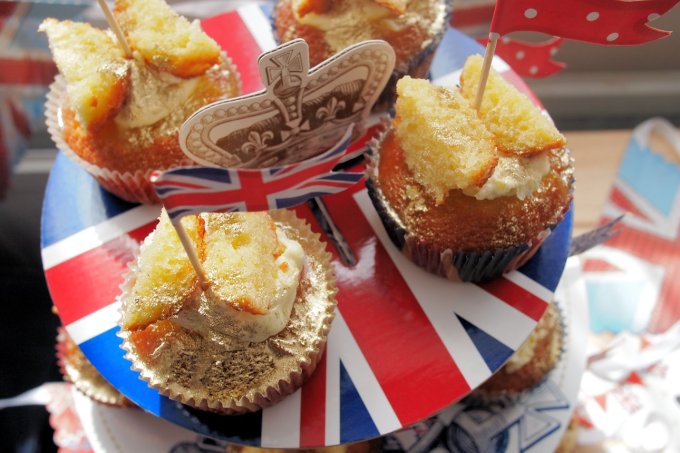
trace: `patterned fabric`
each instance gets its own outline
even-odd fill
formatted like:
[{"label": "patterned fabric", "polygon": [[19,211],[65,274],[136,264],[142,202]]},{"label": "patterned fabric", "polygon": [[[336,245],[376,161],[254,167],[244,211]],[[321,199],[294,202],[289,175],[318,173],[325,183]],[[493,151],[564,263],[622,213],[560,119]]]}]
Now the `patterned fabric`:
[{"label": "patterned fabric", "polygon": [[616,335],[599,335],[593,343],[599,343],[597,348],[592,347],[579,396],[579,404],[575,413],[580,432],[578,449],[595,453],[615,451],[647,451],[670,452],[680,451],[680,432],[676,429],[680,422],[680,405],[678,400],[677,383],[680,378],[680,321],[660,334],[622,332]]},{"label": "patterned fabric", "polygon": [[608,241],[606,245],[586,254],[588,260],[585,265],[594,332],[607,330],[615,332],[623,330],[662,332],[671,326],[680,316],[680,253],[680,167],[649,148],[649,136],[653,131],[661,133],[680,156],[680,135],[671,123],[657,118],[648,121],[637,127],[625,153],[601,221],[605,223],[625,213],[617,235]]}]

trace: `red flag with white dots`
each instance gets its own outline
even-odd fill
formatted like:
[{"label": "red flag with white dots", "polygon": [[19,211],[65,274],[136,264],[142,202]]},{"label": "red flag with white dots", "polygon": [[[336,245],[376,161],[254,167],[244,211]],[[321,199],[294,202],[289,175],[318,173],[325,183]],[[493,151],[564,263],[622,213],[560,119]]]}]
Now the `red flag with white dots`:
[{"label": "red flag with white dots", "polygon": [[497,0],[490,32],[502,35],[515,31],[535,31],[570,39],[605,45],[633,45],[655,40],[669,35],[670,31],[661,30],[650,26],[648,22],[653,20],[664,14],[680,0]]},{"label": "red flag with white dots", "polygon": [[[566,65],[561,62],[551,60],[563,42],[562,38],[554,37],[548,40],[536,43],[528,42],[512,39],[508,37],[504,37],[498,41],[495,51],[495,53],[506,61],[515,72],[522,77],[541,78],[553,75],[564,69]],[[490,39],[486,38],[481,38],[477,40],[482,44],[486,45]]]}]

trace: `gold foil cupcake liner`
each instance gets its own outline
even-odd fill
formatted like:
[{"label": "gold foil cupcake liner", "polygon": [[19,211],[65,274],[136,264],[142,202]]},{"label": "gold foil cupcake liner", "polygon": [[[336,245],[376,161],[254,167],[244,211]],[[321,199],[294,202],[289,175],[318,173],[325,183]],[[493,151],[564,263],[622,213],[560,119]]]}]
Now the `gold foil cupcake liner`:
[{"label": "gold foil cupcake liner", "polygon": [[[380,144],[389,128],[389,120],[383,118],[381,132],[369,142],[370,151],[366,171],[366,185],[369,196],[392,242],[408,259],[429,272],[457,282],[472,282],[476,283],[490,280],[521,267],[531,259],[565,216],[571,203],[566,203],[564,209],[557,213],[544,230],[530,241],[505,248],[474,252],[437,248],[419,238],[407,230],[382,193],[377,183]],[[573,180],[570,184],[570,201],[573,196]]]},{"label": "gold foil cupcake liner", "polygon": [[62,326],[58,330],[57,340],[55,346],[58,366],[65,380],[72,383],[78,391],[95,401],[102,404],[118,407],[135,407],[135,405],[122,394],[115,389],[96,369],[88,360]]},{"label": "gold foil cupcake liner", "polygon": [[[159,200],[150,181],[151,174],[157,170],[165,170],[169,168],[155,168],[144,171],[126,172],[114,171],[88,162],[75,153],[65,140],[63,132],[64,122],[62,116],[62,110],[66,97],[66,83],[62,75],[57,75],[54,82],[50,85],[45,106],[45,120],[48,132],[56,146],[60,150],[70,159],[86,171],[107,191],[126,201],[137,203],[156,204]],[[223,65],[233,76],[237,85],[237,92],[241,93],[241,83],[240,75],[231,59],[223,53]],[[197,164],[187,157],[183,162],[179,162],[174,166],[189,166]]]},{"label": "gold foil cupcake liner", "polygon": [[[140,377],[153,389],[175,401],[203,410],[226,414],[240,414],[259,410],[277,403],[300,387],[312,374],[321,358],[335,312],[337,290],[332,270],[330,253],[326,251],[325,245],[304,220],[298,218],[292,211],[278,210],[270,212],[277,225],[284,230],[288,237],[298,241],[305,251],[306,260],[297,297],[287,326],[279,333],[260,343],[250,343],[243,349],[232,349],[212,339],[191,333],[190,341],[181,345],[175,340],[163,354],[165,363],[145,363],[140,357],[130,339],[131,332],[121,329],[118,334],[123,340],[121,347],[126,351],[125,358],[131,362],[131,369],[140,373]],[[135,259],[129,266],[129,271],[121,287],[121,310],[125,309],[125,298],[135,284],[135,275],[139,271]]]}]

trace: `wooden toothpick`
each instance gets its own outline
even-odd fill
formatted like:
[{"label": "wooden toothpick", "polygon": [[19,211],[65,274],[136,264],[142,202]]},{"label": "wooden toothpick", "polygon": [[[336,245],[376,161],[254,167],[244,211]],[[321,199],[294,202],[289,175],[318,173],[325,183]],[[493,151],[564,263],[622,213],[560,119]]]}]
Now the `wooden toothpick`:
[{"label": "wooden toothpick", "polygon": [[98,0],[99,5],[102,10],[103,11],[109,26],[116,36],[120,43],[127,57],[130,58],[132,57],[132,52],[122,31],[106,2],[106,0]]},{"label": "wooden toothpick", "polygon": [[205,290],[209,287],[207,276],[206,278],[205,272],[200,262],[200,260],[191,240],[181,222],[180,218],[178,218],[171,221],[178,234],[180,240],[195,271],[197,275],[198,281],[202,289]]},{"label": "wooden toothpick", "polygon": [[479,111],[489,74],[497,42],[500,37],[500,34],[491,32],[493,33],[489,33],[489,40],[487,44],[482,68],[474,105],[474,108]]}]

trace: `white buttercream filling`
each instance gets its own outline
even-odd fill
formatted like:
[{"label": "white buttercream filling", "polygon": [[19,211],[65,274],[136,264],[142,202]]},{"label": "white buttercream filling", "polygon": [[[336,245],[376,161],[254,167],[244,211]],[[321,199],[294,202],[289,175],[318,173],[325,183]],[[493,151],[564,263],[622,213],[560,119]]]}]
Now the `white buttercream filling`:
[{"label": "white buttercream filling", "polygon": [[268,314],[261,315],[244,312],[254,328],[253,333],[249,341],[262,341],[279,332],[287,325],[296,297],[301,275],[304,265],[304,251],[299,243],[288,238],[283,231],[277,228],[277,237],[285,248],[284,252],[277,258],[276,263],[278,270],[278,277],[276,281],[276,296],[270,303]]},{"label": "white buttercream filling", "polygon": [[143,62],[136,53],[132,61],[130,75],[130,87],[125,101],[121,109],[117,114],[114,120],[119,126],[127,128],[135,128],[149,126],[161,120],[182,106],[194,90],[198,81],[198,77],[187,79],[176,77],[166,72],[155,70]]},{"label": "white buttercream filling", "polygon": [[493,199],[505,196],[514,196],[520,199],[524,199],[536,191],[540,187],[542,179],[550,170],[550,160],[548,154],[544,152],[537,156],[527,158],[501,155],[498,163],[492,175],[481,188],[470,187],[464,190],[465,194],[472,196],[479,200]]},{"label": "white buttercream filling", "polygon": [[248,342],[261,342],[278,333],[285,328],[289,321],[293,306],[296,299],[301,275],[305,262],[305,253],[302,247],[298,242],[287,237],[278,226],[276,231],[278,239],[284,246],[284,251],[276,260],[278,272],[276,283],[275,295],[269,302],[266,313],[262,314],[257,314],[237,309],[230,304],[220,301],[209,289],[200,297],[198,311],[186,310],[180,313],[177,319],[178,323],[189,329],[197,332],[227,346],[237,348]]}]

